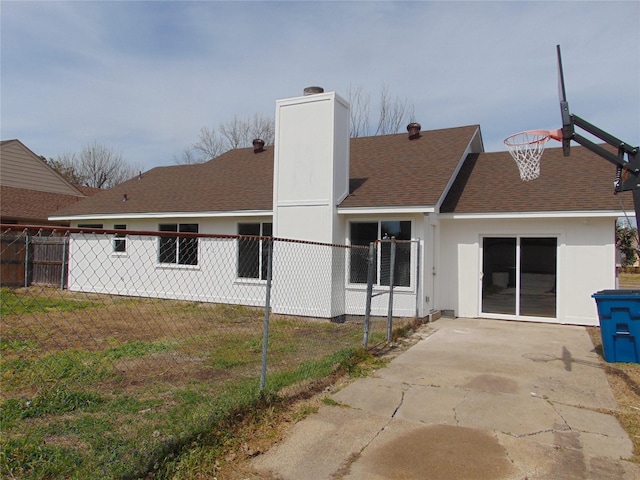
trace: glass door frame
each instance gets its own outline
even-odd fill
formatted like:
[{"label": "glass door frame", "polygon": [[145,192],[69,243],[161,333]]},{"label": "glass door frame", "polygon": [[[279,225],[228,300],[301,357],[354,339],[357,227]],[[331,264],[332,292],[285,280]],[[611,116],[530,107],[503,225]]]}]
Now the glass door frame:
[{"label": "glass door frame", "polygon": [[[498,319],[556,323],[560,306],[558,282],[559,278],[561,235],[557,234],[534,234],[497,233],[493,234],[481,234],[479,239],[478,288],[478,307],[479,317],[484,318],[493,318]],[[544,316],[520,315],[521,307],[521,238],[532,239],[556,239],[555,262],[555,311],[554,316]],[[484,240],[487,238],[510,238],[516,240],[515,264],[516,265],[515,278],[515,314],[483,312],[483,303],[484,251]]]}]

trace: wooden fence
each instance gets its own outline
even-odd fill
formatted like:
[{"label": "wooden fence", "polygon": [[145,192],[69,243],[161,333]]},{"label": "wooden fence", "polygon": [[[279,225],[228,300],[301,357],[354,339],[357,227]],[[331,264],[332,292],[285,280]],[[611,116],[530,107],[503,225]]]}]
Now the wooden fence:
[{"label": "wooden fence", "polygon": [[2,233],[0,245],[1,249],[0,268],[1,275],[0,286],[14,287],[36,285],[51,285],[66,289],[68,277],[68,237],[31,235],[20,232]]},{"label": "wooden fence", "polygon": [[3,233],[0,242],[1,253],[0,258],[0,286],[9,286],[13,287],[25,285],[26,269],[26,260],[25,237],[20,234]]}]

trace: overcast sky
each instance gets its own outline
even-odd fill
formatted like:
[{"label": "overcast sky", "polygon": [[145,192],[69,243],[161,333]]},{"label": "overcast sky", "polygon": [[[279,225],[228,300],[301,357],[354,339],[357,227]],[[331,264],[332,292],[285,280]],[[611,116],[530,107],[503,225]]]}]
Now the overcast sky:
[{"label": "overcast sky", "polygon": [[317,85],[346,97],[349,85],[370,94],[374,105],[383,86],[415,108],[416,119],[425,130],[480,124],[486,151],[504,150],[502,140],[511,133],[532,129],[560,128],[555,45],[561,45],[569,110],[633,146],[640,144],[640,1],[568,2],[346,2],[222,2],[212,1],[190,2],[15,2],[3,0],[0,5],[1,26],[1,80],[0,132],[3,140],[17,138],[38,154],[51,157],[80,150],[96,140],[122,154],[126,160],[145,169],[172,164],[185,148],[196,142],[201,126],[215,127],[235,117],[245,118],[257,113],[274,116],[276,99],[300,96],[305,86]]}]

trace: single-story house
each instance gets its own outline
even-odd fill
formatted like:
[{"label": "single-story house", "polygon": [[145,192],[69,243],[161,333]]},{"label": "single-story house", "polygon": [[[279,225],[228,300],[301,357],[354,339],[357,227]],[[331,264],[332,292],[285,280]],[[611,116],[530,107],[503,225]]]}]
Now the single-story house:
[{"label": "single-story house", "polygon": [[69,221],[50,221],[49,216],[54,215],[59,209],[76,203],[80,200],[95,193],[96,189],[73,185],[52,168],[40,157],[23,144],[19,139],[0,141],[0,220],[4,224],[39,225],[54,225],[69,226]]},{"label": "single-story house", "polygon": [[[334,92],[324,92],[276,101],[275,145],[231,150],[208,163],[154,168],[138,177],[62,210],[50,219],[68,221],[73,225],[134,230],[263,235],[343,245],[365,245],[386,235],[415,242],[407,255],[400,256],[400,269],[406,273],[395,289],[394,315],[426,315],[439,310],[462,316],[594,325],[598,323],[596,307],[591,295],[598,290],[616,288],[615,221],[625,210],[634,211],[631,196],[613,194],[615,167],[582,147],[572,147],[571,157],[564,157],[561,148],[548,148],[541,162],[541,178],[522,183],[515,163],[507,152],[485,153],[479,125],[424,131],[412,123],[408,133],[349,139],[349,104]],[[332,282],[337,297],[362,298],[363,309],[365,290],[360,276],[347,274],[349,265]],[[175,254],[165,256],[158,241],[158,255],[146,262],[165,269],[180,262]],[[344,312],[344,302],[335,302],[325,316],[363,313],[356,311]],[[70,283],[70,288],[83,289],[83,285]],[[351,262],[347,254],[341,261]]]}]

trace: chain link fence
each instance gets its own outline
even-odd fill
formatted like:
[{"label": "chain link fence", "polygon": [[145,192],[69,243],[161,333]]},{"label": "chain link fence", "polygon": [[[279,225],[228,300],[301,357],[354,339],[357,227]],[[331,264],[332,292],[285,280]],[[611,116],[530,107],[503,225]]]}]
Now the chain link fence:
[{"label": "chain link fence", "polygon": [[[412,243],[349,247],[253,236],[206,235],[189,232],[188,225],[160,232],[139,232],[116,230],[29,228],[3,226],[0,352],[2,448],[0,466],[6,478],[155,478],[172,455],[202,435],[208,435],[217,421],[263,394],[330,375],[338,365],[360,349],[392,339],[393,286],[407,283],[404,279],[394,280],[394,256],[410,254]],[[372,316],[376,282],[387,292],[389,314]],[[416,318],[403,318],[400,325],[410,324]],[[358,283],[355,292],[346,287]]]}]

